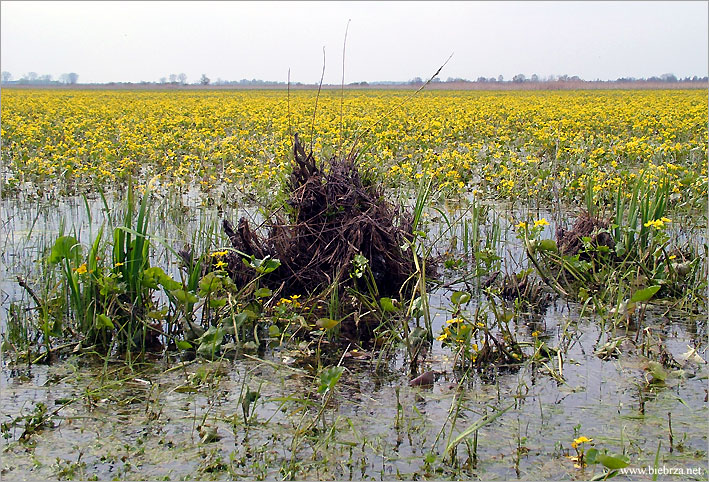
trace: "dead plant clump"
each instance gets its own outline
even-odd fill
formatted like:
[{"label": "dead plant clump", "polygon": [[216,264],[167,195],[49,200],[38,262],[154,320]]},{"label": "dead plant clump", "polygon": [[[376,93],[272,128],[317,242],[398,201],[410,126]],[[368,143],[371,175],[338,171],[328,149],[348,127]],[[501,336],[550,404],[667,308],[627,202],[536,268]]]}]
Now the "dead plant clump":
[{"label": "dead plant clump", "polygon": [[[325,166],[317,164],[311,152],[306,154],[296,133],[293,151],[294,157],[293,168],[287,186],[289,194],[287,220],[280,216],[272,216],[269,233],[265,238],[252,231],[246,218],[240,218],[237,229],[227,220],[223,220],[223,228],[235,249],[247,255],[262,259],[269,256],[280,260],[281,266],[262,280],[272,291],[280,290],[282,295],[301,294],[316,295],[318,291],[336,284],[338,288],[353,287],[356,282],[349,275],[354,257],[359,254],[367,259],[380,296],[396,296],[404,283],[416,270],[411,249],[403,250],[402,246],[413,239],[410,213],[402,213],[386,200],[381,189],[371,185],[364,185],[353,158],[331,158]],[[228,271],[237,284],[242,286],[254,277],[254,271],[246,266],[242,255],[231,252],[227,257]]]},{"label": "dead plant clump", "polygon": [[532,314],[543,315],[554,300],[553,292],[550,292],[548,288],[543,281],[527,272],[507,274],[500,283],[500,297],[505,301],[509,303],[519,302],[521,308]]},{"label": "dead plant clump", "polygon": [[557,246],[562,254],[573,256],[579,254],[579,259],[588,261],[591,257],[584,248],[584,238],[589,238],[592,247],[604,246],[609,248],[612,253],[615,247],[615,242],[609,233],[605,231],[609,226],[609,221],[590,216],[589,213],[584,211],[579,216],[570,230],[559,227],[556,232]]}]

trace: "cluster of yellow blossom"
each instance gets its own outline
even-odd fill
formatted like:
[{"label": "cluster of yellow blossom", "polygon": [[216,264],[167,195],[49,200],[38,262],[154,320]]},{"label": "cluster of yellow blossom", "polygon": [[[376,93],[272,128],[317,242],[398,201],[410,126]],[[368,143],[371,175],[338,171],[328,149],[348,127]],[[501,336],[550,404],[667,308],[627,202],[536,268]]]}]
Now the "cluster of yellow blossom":
[{"label": "cluster of yellow blossom", "polygon": [[313,124],[316,91],[252,91],[113,91],[2,89],[2,159],[16,183],[64,183],[65,190],[107,188],[133,177],[142,183],[159,174],[162,188],[197,188],[205,192],[224,186],[251,192],[273,188],[288,173],[292,134],[298,132],[319,159],[349,153],[356,139],[362,171],[389,186],[416,185],[421,177],[432,177],[436,187],[451,193],[471,192],[497,198],[581,199],[590,182],[597,198],[609,197],[641,175],[651,184],[668,177],[675,196],[707,196],[707,100],[705,91],[557,91],[533,92],[425,91],[405,102],[410,91],[347,91],[340,111],[340,92],[322,92]]}]

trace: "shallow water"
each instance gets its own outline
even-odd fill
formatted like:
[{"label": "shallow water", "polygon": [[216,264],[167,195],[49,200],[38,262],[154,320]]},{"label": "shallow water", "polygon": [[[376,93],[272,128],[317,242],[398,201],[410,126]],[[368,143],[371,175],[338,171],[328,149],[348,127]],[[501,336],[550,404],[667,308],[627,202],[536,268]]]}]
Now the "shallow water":
[{"label": "shallow water", "polygon": [[[593,353],[602,338],[599,318],[581,314],[581,306],[557,300],[539,321],[518,321],[514,330],[520,341],[531,341],[533,330],[551,347],[570,343],[563,355],[563,381],[552,378],[541,363],[526,362],[519,367],[464,374],[454,370],[452,352],[435,340],[421,368],[443,372],[432,387],[411,387],[402,348],[377,371],[376,360],[344,359],[345,371],[313,431],[297,432],[314,420],[324,397],[316,392],[319,381],[292,346],[270,347],[262,356],[208,361],[155,360],[147,364],[99,363],[73,357],[51,365],[17,366],[4,359],[0,376],[3,423],[32,413],[40,402],[47,406],[53,426],[42,427],[22,442],[23,423],[4,429],[2,476],[13,480],[47,478],[168,479],[417,479],[424,478],[541,479],[587,479],[601,472],[600,465],[574,468],[572,441],[582,435],[592,439],[596,449],[627,454],[635,468],[653,466],[659,443],[659,466],[702,469],[699,479],[706,479],[709,415],[706,401],[709,371],[706,364],[687,363],[680,372],[670,372],[664,383],[649,383],[648,360],[638,347],[661,338],[665,349],[677,359],[692,345],[703,359],[707,359],[706,316],[673,313],[669,319],[658,309],[647,312],[642,331],[627,332],[634,344],[626,344],[620,357],[603,360]],[[92,225],[80,199],[58,208],[31,207],[22,211],[3,201],[5,247],[2,262],[2,330],[6,325],[8,303],[27,296],[17,288],[14,275],[34,273],[36,256],[55,236],[65,215],[86,235],[99,229],[102,209],[98,201],[91,203]],[[180,231],[169,231],[168,240],[178,247],[185,236],[225,217],[235,220],[245,212],[232,208],[219,213],[215,206],[185,211],[174,205],[156,224],[156,232],[179,221]],[[481,417],[511,406],[510,410],[478,431],[476,457],[470,461],[466,443],[459,444],[455,459],[444,454],[447,443]],[[505,261],[519,271],[524,262],[510,226],[529,214],[499,207]],[[431,293],[433,333],[439,333],[450,313],[450,296],[459,285]],[[246,387],[260,393],[250,423],[245,425],[242,402]],[[546,234],[551,237],[559,215],[540,209],[532,217],[549,219]],[[172,263],[167,250],[156,250],[161,266]],[[437,231],[435,214],[430,213],[432,233]],[[558,369],[556,358],[544,362]],[[465,310],[474,312],[475,297]],[[670,447],[669,418],[672,426],[672,451]]]}]

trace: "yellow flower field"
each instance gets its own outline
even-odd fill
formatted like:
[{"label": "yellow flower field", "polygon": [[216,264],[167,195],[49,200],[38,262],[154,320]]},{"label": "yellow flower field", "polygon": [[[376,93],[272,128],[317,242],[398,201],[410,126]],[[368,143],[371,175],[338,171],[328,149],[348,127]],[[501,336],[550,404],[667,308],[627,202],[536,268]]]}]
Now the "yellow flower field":
[{"label": "yellow flower field", "polygon": [[313,125],[316,91],[265,91],[136,91],[26,90],[2,89],[2,158],[6,168],[3,191],[9,193],[28,186],[58,185],[61,193],[107,189],[133,175],[142,183],[158,174],[161,187],[197,187],[206,193],[217,186],[236,185],[240,190],[262,192],[287,172],[292,133],[298,132],[319,158],[349,151],[357,138],[364,170],[390,186],[405,186],[425,176],[433,176],[436,185],[445,192],[476,192],[494,198],[581,200],[589,181],[597,198],[611,199],[619,186],[624,189],[643,172],[651,183],[667,175],[671,181],[675,201],[707,195],[707,100],[705,91],[629,91],[423,92],[408,100],[411,91],[347,91],[341,106],[340,92],[321,92]]}]

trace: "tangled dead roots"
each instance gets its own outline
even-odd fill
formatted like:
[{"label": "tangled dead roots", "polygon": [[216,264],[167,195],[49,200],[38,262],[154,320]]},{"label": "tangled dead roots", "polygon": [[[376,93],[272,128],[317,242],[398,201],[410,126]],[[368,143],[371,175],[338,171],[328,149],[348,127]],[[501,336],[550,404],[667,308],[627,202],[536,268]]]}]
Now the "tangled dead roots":
[{"label": "tangled dead roots", "polygon": [[591,259],[584,249],[584,238],[590,239],[591,245],[596,247],[603,246],[613,250],[615,246],[613,239],[608,232],[603,231],[608,229],[609,225],[608,221],[591,216],[586,212],[582,212],[574,224],[571,230],[567,230],[561,227],[557,229],[556,235],[558,247],[562,254],[567,255],[580,255],[580,259],[585,260]]},{"label": "tangled dead roots", "polygon": [[[235,249],[247,255],[262,259],[268,256],[279,259],[282,265],[263,280],[272,290],[281,289],[283,294],[311,294],[335,283],[341,286],[355,283],[349,275],[354,257],[359,254],[367,258],[380,295],[387,296],[396,294],[405,282],[416,270],[411,250],[403,250],[401,246],[412,239],[411,214],[402,213],[386,200],[381,189],[363,183],[353,158],[338,159],[334,157],[327,162],[327,172],[316,164],[311,151],[307,156],[296,133],[294,144],[294,164],[287,186],[290,194],[288,220],[280,218],[271,223],[267,237],[263,238],[251,229],[247,220],[241,217],[237,229],[227,220],[223,220],[223,228]],[[242,285],[254,278],[254,271],[244,264],[242,255],[231,253],[227,256],[228,270],[237,284]]]}]

